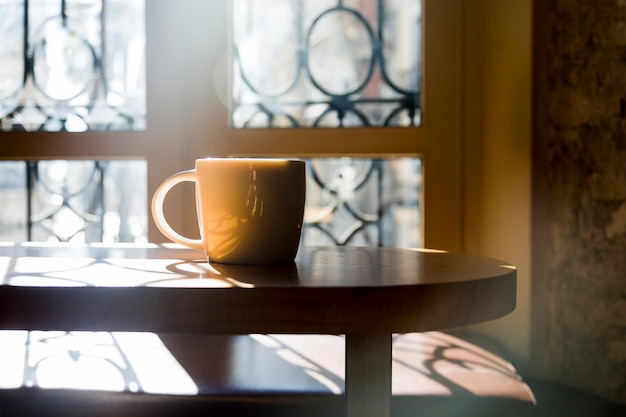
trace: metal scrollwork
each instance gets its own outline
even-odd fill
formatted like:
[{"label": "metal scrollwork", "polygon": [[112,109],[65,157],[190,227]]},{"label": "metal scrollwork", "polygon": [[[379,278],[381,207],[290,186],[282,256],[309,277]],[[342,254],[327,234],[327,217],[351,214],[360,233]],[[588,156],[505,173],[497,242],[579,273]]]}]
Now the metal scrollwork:
[{"label": "metal scrollwork", "polygon": [[[307,204],[304,221],[303,243],[312,245],[403,246],[419,247],[421,243],[419,221],[420,199],[420,188],[419,184],[420,164],[419,159],[407,158],[400,159],[326,158],[308,160]],[[398,179],[404,175],[414,180],[413,184],[399,184]]]},{"label": "metal scrollwork", "polygon": [[[269,29],[262,24],[265,11],[254,10],[254,6],[240,0],[235,2],[235,10],[239,4],[244,11],[235,21],[234,38],[234,88],[232,122],[235,128],[262,127],[289,127],[410,126],[420,125],[420,93],[421,7],[411,8],[413,19],[411,26],[414,38],[398,40],[399,35],[392,31],[393,36],[387,36],[399,15],[407,11],[395,2],[372,0],[373,7],[352,7],[342,0],[321,10],[312,11],[311,2],[304,0],[282,5],[284,10],[292,8],[292,14],[286,13],[282,27],[292,27],[291,32],[284,32],[275,36],[286,38],[285,42],[273,38],[260,44],[257,38],[266,34]],[[402,69],[410,81],[403,84],[394,79],[392,65],[401,54],[391,52],[397,43],[408,43],[415,46],[412,56],[402,58],[411,62],[409,69]],[[281,88],[264,88],[263,80],[285,79]],[[396,9],[388,9],[388,3],[393,3]],[[259,48],[264,48],[264,53],[253,51]],[[249,56],[258,54],[257,62]],[[254,42],[255,49],[249,45]],[[287,21],[291,15],[293,21]]]},{"label": "metal scrollwork", "polygon": [[102,241],[103,235],[104,195],[104,181],[105,163],[97,161],[57,161],[51,168],[56,171],[51,174],[42,169],[40,161],[28,161],[28,215],[27,236],[28,240],[41,240],[51,236],[58,241],[64,242],[69,241],[79,234],[84,234],[83,240],[93,242]]},{"label": "metal scrollwork", "polygon": [[[139,30],[132,32],[111,24],[107,19],[107,0],[95,0],[70,7],[66,0],[60,0],[56,11],[50,10],[50,3],[22,0],[22,21],[19,22],[19,2],[6,2],[0,6],[4,21],[0,26],[0,33],[7,41],[0,48],[0,59],[7,63],[5,72],[11,70],[12,74],[0,73],[0,82],[13,87],[0,90],[0,129],[7,131],[75,131],[142,130],[145,126],[145,75],[143,55],[131,51],[132,45],[143,42],[145,35]],[[114,60],[124,60],[122,66],[131,65],[139,69],[135,74],[144,74],[130,81],[127,89],[115,89],[113,84],[119,85],[122,78],[112,69],[122,64]],[[115,56],[107,54],[107,48],[116,50]],[[22,33],[22,43],[17,40],[16,33]],[[16,71],[22,71],[19,83]],[[21,44],[21,51],[15,49]]]}]

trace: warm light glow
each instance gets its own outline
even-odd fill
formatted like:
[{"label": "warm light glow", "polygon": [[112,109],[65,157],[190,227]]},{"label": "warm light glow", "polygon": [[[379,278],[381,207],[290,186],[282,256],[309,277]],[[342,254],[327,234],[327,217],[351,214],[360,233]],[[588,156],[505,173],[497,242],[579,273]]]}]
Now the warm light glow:
[{"label": "warm light glow", "polygon": [[447,253],[447,251],[443,250],[434,249],[420,248],[409,248],[409,250],[411,250],[424,253]]},{"label": "warm light glow", "polygon": [[177,270],[195,274],[206,275],[213,275],[220,276],[221,274],[218,270],[214,268],[211,264],[205,261],[200,260],[196,262],[190,261],[180,262],[175,265],[175,269]]},{"label": "warm light glow", "polygon": [[241,288],[254,288],[255,286],[254,284],[242,282],[235,279],[231,277],[226,277],[223,279],[227,282],[231,283],[232,285],[233,286]]}]

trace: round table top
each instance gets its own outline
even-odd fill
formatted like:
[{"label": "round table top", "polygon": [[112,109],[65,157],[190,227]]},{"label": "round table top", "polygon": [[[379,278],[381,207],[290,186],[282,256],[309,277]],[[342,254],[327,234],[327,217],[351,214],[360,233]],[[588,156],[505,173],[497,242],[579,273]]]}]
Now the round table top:
[{"label": "round table top", "polygon": [[232,265],[207,263],[201,252],[172,245],[90,245],[0,244],[0,328],[54,330],[98,330],[241,334],[254,333],[305,333],[362,334],[395,333],[441,329],[486,321],[508,314],[516,307],[516,268],[505,262],[487,257],[437,251],[366,247],[301,247],[295,263],[276,265]]}]

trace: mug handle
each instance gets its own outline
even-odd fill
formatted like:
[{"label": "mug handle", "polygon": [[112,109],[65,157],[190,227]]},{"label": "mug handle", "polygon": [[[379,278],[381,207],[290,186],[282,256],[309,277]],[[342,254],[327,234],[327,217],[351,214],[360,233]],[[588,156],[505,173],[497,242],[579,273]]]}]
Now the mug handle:
[{"label": "mug handle", "polygon": [[173,175],[165,180],[157,189],[154,194],[152,201],[152,212],[153,218],[157,227],[161,233],[171,240],[182,245],[195,249],[204,250],[202,239],[193,239],[182,236],[171,227],[164,216],[163,206],[165,197],[169,190],[179,183],[187,181],[192,182],[197,182],[197,178],[195,170],[188,170]]}]

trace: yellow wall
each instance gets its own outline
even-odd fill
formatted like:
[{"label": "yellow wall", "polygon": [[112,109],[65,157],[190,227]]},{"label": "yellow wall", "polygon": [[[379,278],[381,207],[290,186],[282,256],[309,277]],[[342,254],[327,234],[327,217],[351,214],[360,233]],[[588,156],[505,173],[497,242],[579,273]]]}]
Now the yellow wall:
[{"label": "yellow wall", "polygon": [[521,366],[527,365],[529,353],[530,325],[530,247],[531,213],[530,209],[531,179],[531,0],[504,1],[500,0],[469,0],[465,2],[464,33],[464,205],[464,251],[502,259],[518,266],[518,297],[516,310],[505,318],[476,326],[472,329],[485,333],[497,339],[510,351],[511,358]]}]

